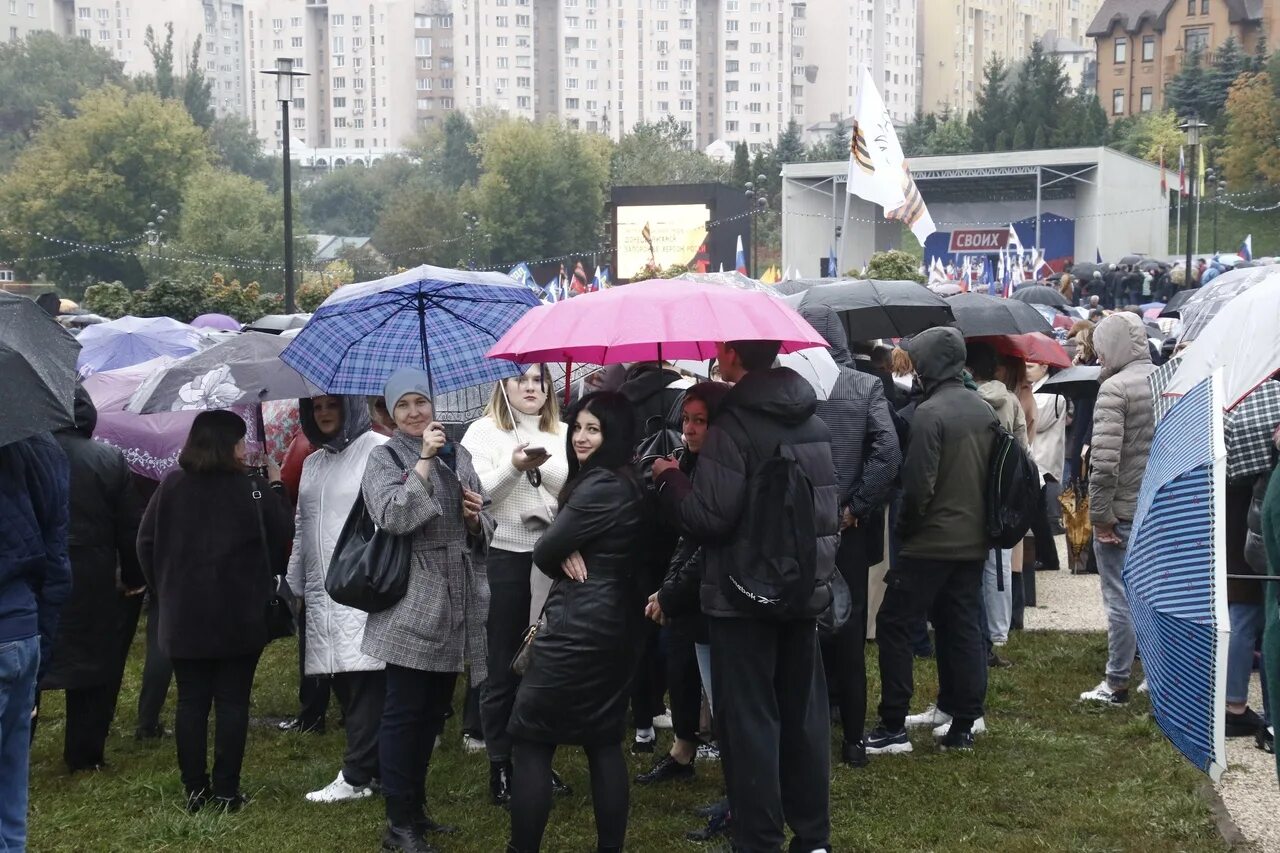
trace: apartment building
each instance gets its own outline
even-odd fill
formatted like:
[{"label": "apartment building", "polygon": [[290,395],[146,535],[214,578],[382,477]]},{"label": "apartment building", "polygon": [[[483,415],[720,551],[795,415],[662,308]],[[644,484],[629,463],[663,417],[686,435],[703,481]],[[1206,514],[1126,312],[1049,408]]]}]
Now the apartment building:
[{"label": "apartment building", "polygon": [[72,34],[68,28],[72,15],[67,12],[68,0],[4,0],[0,10],[0,36],[11,42],[17,42],[26,38],[29,33],[37,31],[54,31],[60,34]]},{"label": "apartment building", "polygon": [[1096,42],[1098,94],[1111,119],[1163,109],[1165,87],[1191,56],[1200,55],[1206,62],[1228,38],[1234,38],[1244,52],[1252,55],[1261,40],[1274,47],[1280,37],[1280,6],[1272,0],[1106,0],[1087,31]]},{"label": "apartment building", "polygon": [[469,110],[492,108],[509,115],[533,119],[538,117],[539,85],[546,85],[549,93],[550,85],[541,80],[541,68],[535,69],[535,20],[538,14],[551,15],[555,4],[548,2],[535,5],[531,0],[454,0],[453,19],[459,61],[456,76],[460,76],[465,100],[456,106]]},{"label": "apartment building", "polygon": [[[538,96],[539,114],[557,115],[571,128],[606,134],[616,139],[622,132],[621,86],[616,74],[628,57],[616,48],[626,34],[617,28],[624,0],[559,0],[555,14],[543,16],[537,42],[539,47],[536,78],[547,81]],[[644,40],[636,38],[631,46],[637,46]]]},{"label": "apartment building", "polygon": [[963,114],[973,108],[982,85],[983,68],[992,57],[999,56],[1013,65],[1025,58],[1036,41],[1045,42],[1053,36],[1053,49],[1069,61],[1079,53],[1070,46],[1081,41],[1103,0],[919,0],[917,42],[920,60],[920,108],[926,112],[949,112]]}]

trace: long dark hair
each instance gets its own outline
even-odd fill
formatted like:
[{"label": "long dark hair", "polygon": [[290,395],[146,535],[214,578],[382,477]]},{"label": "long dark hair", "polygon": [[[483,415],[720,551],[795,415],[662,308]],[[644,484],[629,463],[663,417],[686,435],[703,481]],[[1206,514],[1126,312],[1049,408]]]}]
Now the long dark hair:
[{"label": "long dark hair", "polygon": [[[586,473],[595,468],[603,468],[630,474],[630,464],[637,440],[635,433],[635,413],[632,405],[621,393],[610,391],[598,391],[585,396],[572,405],[566,415],[568,426],[566,441],[566,452],[568,464],[568,478],[559,498],[560,506],[565,504],[576,485]],[[600,421],[603,438],[602,444],[588,459],[585,464],[579,462],[573,448],[574,428],[579,414],[584,411],[593,415]]]},{"label": "long dark hair", "polygon": [[178,457],[178,464],[184,471],[194,474],[225,473],[243,473],[247,469],[235,458],[235,448],[239,441],[245,437],[247,430],[244,420],[239,416],[227,410],[202,411],[195,418],[184,446]]}]

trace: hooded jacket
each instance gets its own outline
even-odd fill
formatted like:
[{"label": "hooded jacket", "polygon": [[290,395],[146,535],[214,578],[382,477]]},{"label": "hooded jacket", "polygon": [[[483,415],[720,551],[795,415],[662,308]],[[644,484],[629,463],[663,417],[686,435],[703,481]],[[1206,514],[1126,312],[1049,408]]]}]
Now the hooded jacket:
[{"label": "hooded jacket", "polygon": [[98,412],[82,385],[75,394],[74,427],[54,434],[70,464],[70,512],[68,545],[72,574],[72,593],[63,608],[49,670],[41,689],[83,688],[109,683],[116,675],[121,664],[119,650],[129,639],[121,635],[127,607],[120,588],[136,589],[144,584],[135,547],[142,506],[124,455],[117,449],[92,440]]},{"label": "hooded jacket", "polygon": [[1118,313],[1103,319],[1093,331],[1093,345],[1102,365],[1101,384],[1094,409],[1089,482],[1090,514],[1093,525],[1108,525],[1133,519],[1155,427],[1154,408],[1148,378],[1156,370],[1151,361],[1145,328],[1139,317],[1128,313]]},{"label": "hooded jacket", "polygon": [[847,507],[856,518],[865,519],[886,503],[901,463],[901,452],[896,431],[880,378],[856,369],[848,348],[846,333],[837,313],[823,305],[802,309],[802,315],[828,342],[833,359],[839,367],[839,374],[830,396],[817,404],[816,414],[829,428],[831,435],[831,452],[835,468],[842,510]]},{"label": "hooded jacket", "polygon": [[1020,447],[1028,448],[1028,433],[1026,416],[1018,397],[1000,380],[989,380],[978,384],[977,391],[982,400],[992,407],[1001,425],[1013,435]]},{"label": "hooded jacket", "polygon": [[[835,572],[835,554],[838,542],[839,488],[832,459],[830,431],[816,415],[817,401],[811,385],[788,367],[749,372],[726,396],[706,436],[698,461],[697,477],[691,482],[679,469],[668,470],[658,480],[660,499],[665,513],[676,522],[683,532],[702,542],[706,556],[700,597],[703,611],[707,616],[732,618],[748,616],[725,597],[720,586],[726,573],[755,559],[742,526],[745,517],[748,479],[764,453],[780,442],[790,447],[814,488],[818,540],[814,610],[821,611],[829,601],[827,583]],[[751,447],[740,444],[723,424],[731,414],[739,414],[751,432]]]},{"label": "hooded jacket", "polygon": [[916,408],[902,473],[902,505],[897,522],[902,556],[913,559],[956,561],[983,560],[990,549],[984,523],[986,483],[997,418],[993,409],[979,395],[967,389],[962,378],[967,352],[961,332],[953,328],[932,328],[914,337],[906,347],[924,388],[924,399]]},{"label": "hooded jacket", "polygon": [[667,427],[677,431],[681,428],[679,422],[671,423],[667,418],[679,402],[685,389],[691,384],[675,370],[642,363],[634,366],[628,373],[628,379],[617,389],[633,406],[636,416],[636,437],[647,437],[659,431],[661,425],[654,419],[662,419]]},{"label": "hooded jacket", "polygon": [[386,442],[386,438],[371,431],[365,397],[343,396],[343,424],[336,434],[326,438],[316,424],[312,399],[299,400],[300,429],[315,450],[303,461],[295,519],[295,538],[286,575],[294,596],[304,601],[306,612],[306,635],[304,669],[307,675],[384,669],[384,663],[361,652],[367,613],[336,603],[325,590],[325,578],[338,538],[359,492],[368,457],[374,448]]}]

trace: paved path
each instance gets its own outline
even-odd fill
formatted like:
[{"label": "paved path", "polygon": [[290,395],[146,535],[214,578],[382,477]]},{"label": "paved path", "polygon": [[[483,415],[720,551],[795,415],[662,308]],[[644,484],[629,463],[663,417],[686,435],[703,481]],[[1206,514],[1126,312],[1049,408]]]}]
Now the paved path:
[{"label": "paved path", "polygon": [[[1257,749],[1252,738],[1229,738],[1227,742],[1228,768],[1217,788],[1232,818],[1247,840],[1259,850],[1280,852],[1280,793],[1274,757]],[[1106,631],[1106,624],[1097,575],[1072,575],[1065,570],[1037,573],[1037,607],[1026,611],[1025,623],[1028,630]],[[1251,684],[1251,705],[1257,710],[1262,708],[1259,678],[1255,675]],[[1078,685],[1079,692],[1088,689],[1093,685]],[[1077,685],[1069,685],[1073,692]]]}]

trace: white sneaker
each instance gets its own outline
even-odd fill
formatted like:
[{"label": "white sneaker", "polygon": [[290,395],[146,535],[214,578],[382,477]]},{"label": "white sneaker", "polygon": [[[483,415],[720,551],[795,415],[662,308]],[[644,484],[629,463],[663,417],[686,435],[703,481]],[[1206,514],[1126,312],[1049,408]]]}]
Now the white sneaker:
[{"label": "white sneaker", "polygon": [[462,741],[464,752],[473,754],[486,751],[486,744],[483,739],[475,738],[468,734],[462,734]]},{"label": "white sneaker", "polygon": [[1120,705],[1128,702],[1128,691],[1113,691],[1105,680],[1093,689],[1080,694],[1080,702]]},{"label": "white sneaker", "polygon": [[373,792],[372,786],[364,786],[358,787],[348,784],[340,770],[335,780],[322,789],[305,794],[305,799],[310,802],[323,803],[332,803],[360,799],[372,796]]},{"label": "white sneaker", "polygon": [[932,704],[922,713],[905,717],[905,724],[906,728],[919,728],[928,727],[935,728],[941,725],[950,723],[953,716],[938,709],[936,705]]},{"label": "white sneaker", "polygon": [[1144,678],[1143,680],[1137,688],[1137,692],[1144,694],[1149,693],[1149,688],[1147,680]]},{"label": "white sneaker", "polygon": [[[974,736],[986,733],[987,729],[984,717],[980,717],[972,723],[971,732]],[[940,739],[946,736],[950,729],[951,725],[951,720],[948,721],[934,728],[933,734],[936,739]]]},{"label": "white sneaker", "polygon": [[672,722],[671,714],[668,712],[661,715],[654,717],[652,725],[654,729],[671,729],[673,725]]}]

